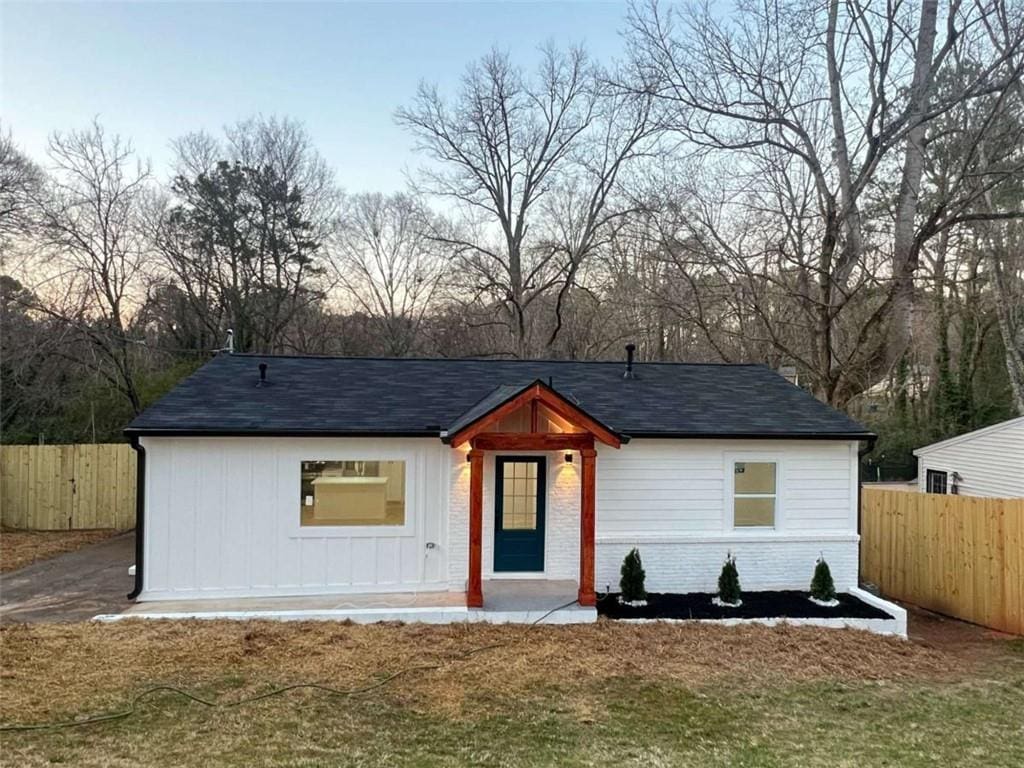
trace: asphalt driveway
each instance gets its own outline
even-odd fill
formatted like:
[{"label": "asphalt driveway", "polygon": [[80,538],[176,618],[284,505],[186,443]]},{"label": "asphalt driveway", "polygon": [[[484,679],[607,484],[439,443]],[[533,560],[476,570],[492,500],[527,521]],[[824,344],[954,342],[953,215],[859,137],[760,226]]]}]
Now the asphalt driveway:
[{"label": "asphalt driveway", "polygon": [[50,623],[88,620],[98,614],[120,613],[131,604],[126,597],[133,587],[134,579],[127,573],[134,560],[134,533],[129,532],[63,555],[38,562],[0,576],[0,623],[17,622]]}]

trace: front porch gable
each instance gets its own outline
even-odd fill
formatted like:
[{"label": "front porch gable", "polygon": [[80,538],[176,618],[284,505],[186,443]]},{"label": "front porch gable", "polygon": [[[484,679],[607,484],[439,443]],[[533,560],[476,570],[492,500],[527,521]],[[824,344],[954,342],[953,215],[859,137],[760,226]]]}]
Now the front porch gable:
[{"label": "front porch gable", "polygon": [[[555,451],[578,452],[581,466],[580,509],[580,556],[577,600],[581,606],[593,607],[596,603],[594,580],[595,569],[596,441],[618,449],[625,438],[586,413],[579,404],[539,380],[521,388],[501,386],[456,421],[456,428],[445,437],[454,449],[467,443],[471,446],[466,460],[470,463],[469,506],[469,569],[466,598],[468,608],[481,608],[484,604],[482,574],[484,459],[487,451]],[[526,427],[509,429],[509,424]]]}]

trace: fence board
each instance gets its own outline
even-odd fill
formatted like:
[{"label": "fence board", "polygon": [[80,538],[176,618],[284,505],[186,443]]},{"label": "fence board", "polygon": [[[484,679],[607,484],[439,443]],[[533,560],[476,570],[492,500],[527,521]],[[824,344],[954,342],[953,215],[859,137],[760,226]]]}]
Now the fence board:
[{"label": "fence board", "polygon": [[1024,634],[1024,499],[999,499],[864,489],[862,499],[861,578],[878,585],[883,594],[936,611],[1004,631]]},{"label": "fence board", "polygon": [[29,445],[0,445],[0,524],[14,529],[54,530],[105,528],[127,529],[135,526],[136,453],[126,444],[45,446]]}]

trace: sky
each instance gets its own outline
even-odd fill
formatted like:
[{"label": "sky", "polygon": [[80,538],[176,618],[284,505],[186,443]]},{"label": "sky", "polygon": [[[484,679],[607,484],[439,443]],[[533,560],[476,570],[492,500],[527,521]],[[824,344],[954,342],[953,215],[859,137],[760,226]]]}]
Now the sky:
[{"label": "sky", "polygon": [[394,110],[410,101],[420,80],[436,82],[445,93],[453,93],[467,64],[497,46],[527,68],[537,61],[537,47],[549,40],[560,46],[583,43],[597,59],[608,62],[621,56],[626,3],[583,0],[577,2],[355,3],[215,3],[209,2],[61,3],[0,1],[0,122],[28,155],[41,162],[50,132],[84,127],[95,117],[111,132],[129,138],[162,178],[169,174],[171,139],[199,129],[219,134],[223,126],[256,113],[284,115],[302,122],[346,190],[391,192],[405,187],[404,171],[417,165],[410,136],[393,122]]}]

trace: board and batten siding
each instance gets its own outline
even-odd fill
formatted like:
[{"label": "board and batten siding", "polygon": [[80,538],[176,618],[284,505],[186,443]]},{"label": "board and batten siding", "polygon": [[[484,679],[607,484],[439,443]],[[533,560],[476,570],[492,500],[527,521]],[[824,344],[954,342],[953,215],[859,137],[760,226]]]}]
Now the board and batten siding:
[{"label": "board and batten siding", "polygon": [[958,474],[958,490],[961,495],[1005,498],[1024,497],[1024,416],[919,449],[915,453],[918,458],[918,489],[926,493],[927,471],[932,470],[948,473],[947,487],[952,489],[954,472]]},{"label": "board and batten siding", "polygon": [[[839,589],[857,585],[858,536],[857,531],[857,441],[678,440],[635,439],[618,450],[600,447],[597,464],[596,517],[597,590],[616,589],[622,557],[634,546],[640,550],[646,570],[648,589],[655,591],[714,591],[722,562],[729,551],[735,555],[744,589],[804,589],[809,583],[816,558],[824,553]],[[732,461],[775,461],[778,474],[775,530],[732,528]]]},{"label": "board and batten siding", "polygon": [[[143,437],[146,454],[145,557],[141,600],[434,590],[447,588],[447,519],[451,450],[435,439],[221,438]],[[404,529],[364,527],[347,532],[340,528],[300,527],[300,462],[307,460],[378,460],[406,461],[406,523]]]}]

